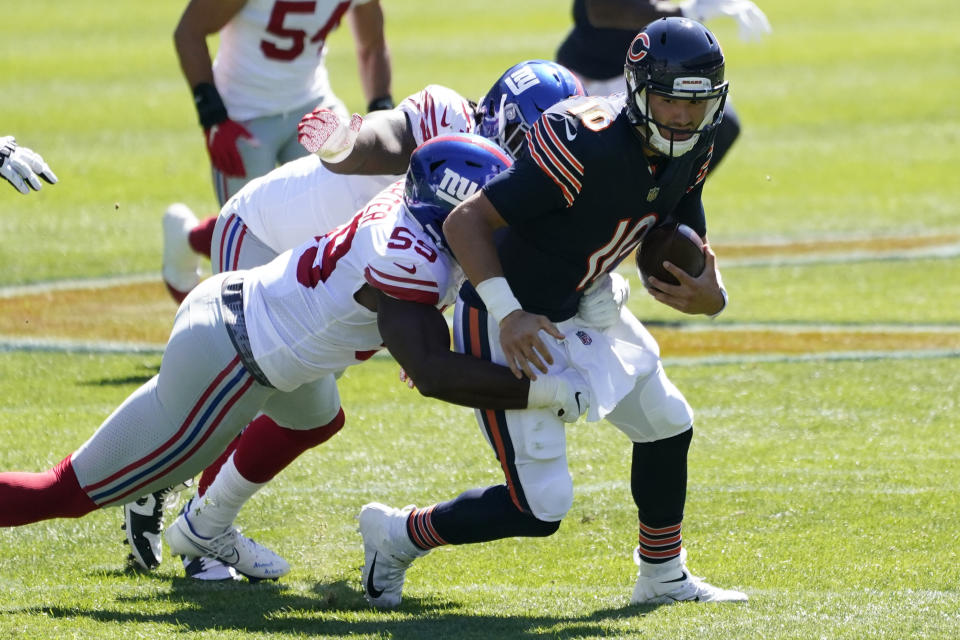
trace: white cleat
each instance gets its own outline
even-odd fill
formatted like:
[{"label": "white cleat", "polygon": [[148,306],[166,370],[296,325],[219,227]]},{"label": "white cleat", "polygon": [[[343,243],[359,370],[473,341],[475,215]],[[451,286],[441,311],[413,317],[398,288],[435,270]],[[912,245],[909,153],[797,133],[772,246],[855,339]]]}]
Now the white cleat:
[{"label": "white cleat", "polygon": [[190,208],[180,202],[169,206],[163,214],[163,254],[162,273],[164,281],[171,295],[179,302],[201,281],[201,257],[191,249],[188,238],[189,232],[198,225],[198,220]]},{"label": "white cleat", "polygon": [[719,588],[709,584],[699,577],[693,576],[686,567],[686,549],[682,550],[678,569],[659,576],[651,577],[639,575],[629,604],[672,604],[678,602],[745,602],[749,597],[743,592]]},{"label": "white cleat", "polygon": [[191,502],[187,503],[176,520],[165,530],[164,537],[172,553],[190,559],[204,556],[218,560],[251,580],[277,579],[290,571],[290,566],[284,559],[269,549],[242,535],[236,527],[230,527],[218,535],[211,537],[201,536],[194,531],[189,520]]},{"label": "white cleat", "polygon": [[398,606],[402,599],[402,591],[406,571],[414,559],[427,553],[416,548],[410,540],[406,532],[407,517],[415,507],[411,504],[401,510],[378,503],[369,503],[363,506],[359,515],[359,530],[363,539],[365,559],[362,575],[365,599],[372,605],[379,608],[389,608]]}]

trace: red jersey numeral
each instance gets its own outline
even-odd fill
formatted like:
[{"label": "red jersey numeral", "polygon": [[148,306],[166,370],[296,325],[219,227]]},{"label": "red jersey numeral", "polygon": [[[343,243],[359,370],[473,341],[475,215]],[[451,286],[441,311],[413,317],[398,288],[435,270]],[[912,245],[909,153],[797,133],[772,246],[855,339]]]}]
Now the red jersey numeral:
[{"label": "red jersey numeral", "polygon": [[437,258],[437,253],[432,247],[421,240],[416,238],[413,232],[406,228],[402,227],[396,227],[391,235],[390,240],[387,245],[388,248],[393,249],[405,250],[411,248],[430,262],[435,262]]},{"label": "red jersey numeral", "polygon": [[327,280],[335,268],[337,263],[351,248],[354,235],[361,221],[361,215],[356,215],[350,223],[332,230],[323,236],[317,237],[318,241],[327,238],[318,262],[317,256],[320,251],[319,245],[312,246],[305,251],[298,260],[297,271],[297,279],[299,283],[308,288],[315,288],[318,284]]},{"label": "red jersey numeral", "polygon": [[[315,12],[317,3],[313,1],[299,0],[277,0],[274,5],[266,29],[268,33],[290,42],[286,49],[271,41],[265,39],[260,42],[260,49],[266,57],[274,60],[291,61],[300,56],[304,51],[308,33],[304,30],[283,26],[288,14],[302,14],[309,15]],[[337,26],[350,5],[349,1],[339,2],[327,22],[308,40],[312,44],[319,43],[318,53],[323,48],[324,42],[329,33]]]}]

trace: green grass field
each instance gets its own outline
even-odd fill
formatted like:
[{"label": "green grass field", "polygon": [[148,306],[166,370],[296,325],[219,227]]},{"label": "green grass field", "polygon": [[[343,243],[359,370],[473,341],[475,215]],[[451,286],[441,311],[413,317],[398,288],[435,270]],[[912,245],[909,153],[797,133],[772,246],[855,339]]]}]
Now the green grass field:
[{"label": "green grass field", "polygon": [[[731,307],[716,321],[685,317],[655,304],[635,282],[631,306],[640,317],[680,329],[680,337],[745,327],[746,341],[723,351],[725,359],[679,356],[685,345],[661,339],[667,370],[697,411],[684,534],[691,570],[717,584],[746,590],[752,600],[743,606],[685,605],[659,608],[627,606],[635,575],[636,516],[629,490],[629,452],[623,436],[606,423],[570,427],[568,447],[578,498],[558,534],[544,540],[514,540],[436,551],[411,568],[401,609],[384,613],[366,607],[359,582],[363,553],[353,518],[366,501],[425,505],[502,478],[468,410],[422,399],[398,383],[395,363],[378,358],[347,373],[340,386],[349,426],[329,443],[301,457],[248,505],[238,521],[246,533],[282,553],[295,569],[277,584],[198,585],[185,580],[172,558],[151,576],[126,572],[119,510],[0,531],[0,638],[462,638],[945,639],[960,637],[960,347],[960,205],[960,87],[955,83],[960,6],[935,0],[760,1],[775,30],[762,44],[742,44],[729,20],[710,24],[724,45],[733,97],[745,129],[733,152],[707,184],[708,225],[731,296]],[[0,44],[0,135],[12,134],[48,159],[62,183],[25,198],[0,184],[0,309],[11,304],[3,289],[17,285],[159,272],[160,214],[169,202],[184,201],[200,213],[216,209],[195,114],[174,54],[171,33],[184,3],[35,2],[6,6]],[[570,22],[568,2],[384,1],[397,98],[436,82],[478,98],[505,67],[522,58],[551,57]],[[159,363],[159,355],[32,350],[0,339],[0,469],[45,470],[75,448]],[[756,352],[749,331],[839,331],[843,349]],[[335,33],[328,62],[335,88],[353,109],[363,109],[349,33]],[[913,236],[929,242],[924,252],[889,251],[892,240]],[[767,260],[746,260],[732,249],[745,244],[774,249]],[[795,248],[829,242],[852,247],[834,257]],[[907,341],[918,330],[934,336],[922,349]],[[863,340],[866,333],[886,341],[881,349]]]}]

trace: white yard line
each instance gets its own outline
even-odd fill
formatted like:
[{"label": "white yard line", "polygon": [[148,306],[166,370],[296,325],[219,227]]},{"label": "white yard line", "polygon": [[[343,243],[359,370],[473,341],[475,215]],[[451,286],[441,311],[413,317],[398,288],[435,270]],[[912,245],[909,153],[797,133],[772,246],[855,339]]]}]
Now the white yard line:
[{"label": "white yard line", "polygon": [[[796,354],[720,354],[704,356],[674,357],[664,358],[664,366],[671,367],[704,366],[737,364],[823,362],[955,358],[960,357],[960,349],[908,350],[862,350],[815,352]],[[55,353],[156,355],[162,354],[165,345],[161,344],[33,338],[23,338],[0,336],[0,352],[46,352]],[[380,358],[390,358],[389,352],[382,349],[373,357]]]},{"label": "white yard line", "polygon": [[0,299],[43,294],[55,291],[98,290],[133,284],[150,283],[156,283],[159,279],[158,273],[148,273],[85,279],[67,279],[41,282],[23,285],[4,286],[0,288]]}]

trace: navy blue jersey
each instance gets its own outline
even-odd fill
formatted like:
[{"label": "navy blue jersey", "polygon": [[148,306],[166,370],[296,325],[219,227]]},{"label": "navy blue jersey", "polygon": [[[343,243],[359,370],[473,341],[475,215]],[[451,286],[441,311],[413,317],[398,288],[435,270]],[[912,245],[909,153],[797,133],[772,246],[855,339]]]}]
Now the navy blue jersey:
[{"label": "navy blue jersey", "polygon": [[591,25],[587,16],[585,0],[575,0],[573,8],[574,27],[561,44],[556,55],[557,61],[583,77],[596,80],[604,80],[623,74],[626,51],[637,34],[638,29],[620,29],[598,28]]},{"label": "navy blue jersey", "polygon": [[551,107],[528,133],[528,153],[482,188],[486,196],[509,225],[496,236],[499,257],[511,288],[526,311],[545,315],[555,322],[574,316],[584,289],[635,250],[647,230],[668,217],[688,225],[702,236],[707,232],[700,193],[711,155],[706,140],[684,156],[662,161],[655,171],[644,154],[642,141],[626,117],[624,93],[606,97],[574,97]]}]

